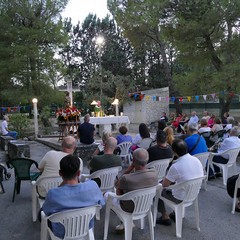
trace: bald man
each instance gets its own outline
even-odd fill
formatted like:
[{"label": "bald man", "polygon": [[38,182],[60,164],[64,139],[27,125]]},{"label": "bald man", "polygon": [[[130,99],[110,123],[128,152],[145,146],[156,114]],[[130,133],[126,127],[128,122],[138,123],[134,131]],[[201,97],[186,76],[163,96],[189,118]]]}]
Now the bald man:
[{"label": "bald man", "polygon": [[121,157],[113,153],[117,146],[117,140],[113,137],[109,137],[105,144],[104,149],[104,154],[102,155],[97,155],[93,157],[89,164],[90,172],[92,173],[99,170],[112,167],[121,166]]}]

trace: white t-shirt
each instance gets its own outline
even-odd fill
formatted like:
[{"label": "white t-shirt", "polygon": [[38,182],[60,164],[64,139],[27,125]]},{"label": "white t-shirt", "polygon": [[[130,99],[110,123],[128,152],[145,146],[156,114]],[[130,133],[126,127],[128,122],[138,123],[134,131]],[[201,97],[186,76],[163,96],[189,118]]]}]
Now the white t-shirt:
[{"label": "white t-shirt", "polygon": [[[193,179],[201,177],[205,176],[204,175],[203,168],[201,163],[199,159],[187,153],[181,157],[179,157],[176,161],[170,168],[168,172],[166,177],[169,181],[174,182],[177,184]],[[179,200],[183,200],[184,194],[184,190],[182,189],[176,189],[172,191],[173,196]]]},{"label": "white t-shirt", "polygon": [[1,129],[2,135],[7,135],[8,133],[7,128],[8,130],[8,124],[6,120],[3,120],[1,125]]},{"label": "white t-shirt", "polygon": [[[43,170],[42,174],[41,174],[40,178],[45,177],[50,177],[59,176],[60,164],[61,159],[67,155],[70,154],[65,152],[52,150],[48,152],[47,152],[40,162],[38,167]],[[83,163],[81,159],[79,157],[80,161],[80,171],[82,172],[83,167]]]}]

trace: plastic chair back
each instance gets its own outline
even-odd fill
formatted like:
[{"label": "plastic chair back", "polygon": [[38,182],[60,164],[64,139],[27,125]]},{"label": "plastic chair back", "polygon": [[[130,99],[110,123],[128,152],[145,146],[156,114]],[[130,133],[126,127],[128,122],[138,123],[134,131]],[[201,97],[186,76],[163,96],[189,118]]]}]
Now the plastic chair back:
[{"label": "plastic chair back", "polygon": [[120,150],[120,156],[123,157],[124,157],[130,154],[132,143],[130,142],[123,142],[117,145],[117,146]]},{"label": "plastic chair back", "polygon": [[146,138],[142,139],[138,145],[140,148],[143,148],[147,150],[151,145],[153,141],[153,139],[149,137],[150,138]]},{"label": "plastic chair back", "polygon": [[38,167],[38,163],[35,161],[31,159],[27,158],[15,158],[17,159],[13,159],[7,162],[8,166],[9,166],[14,168],[15,176],[16,177],[21,180],[31,180],[31,176],[30,169],[34,163],[37,169]]},{"label": "plastic chair back", "polygon": [[32,216],[33,222],[37,221],[38,208],[38,204],[41,208],[43,204],[48,191],[53,188],[57,188],[62,182],[63,181],[61,177],[59,176],[55,176],[57,177],[46,177],[40,178],[36,181],[33,181],[32,184]]},{"label": "plastic chair back", "polygon": [[[89,234],[89,224],[91,220],[94,217],[99,206],[89,206],[91,207],[87,207],[70,210],[65,211],[56,213],[49,216],[50,217],[46,217],[49,221],[53,222],[60,223],[64,226],[65,230],[65,235],[63,239],[64,240],[69,240],[90,239]],[[50,235],[51,239],[59,239],[53,233],[50,228],[46,227],[48,228],[48,232]]]},{"label": "plastic chair back", "polygon": [[168,168],[169,164],[172,159],[173,158],[167,158],[169,159],[165,159],[155,160],[151,162],[146,165],[147,168],[155,168],[156,171],[158,176],[159,181],[163,179],[165,177],[167,168]]},{"label": "plastic chair back", "polygon": [[236,148],[229,150],[225,152],[226,156],[227,154],[229,158],[227,165],[231,165],[235,163],[239,153],[240,149],[240,148]]},{"label": "plastic chair back", "polygon": [[133,216],[137,217],[144,216],[149,210],[150,209],[153,202],[153,199],[156,194],[156,186],[148,188],[146,188],[129,192],[123,195],[118,199],[122,201],[129,200],[133,201],[134,205]]},{"label": "plastic chair back", "polygon": [[120,170],[121,172],[122,167],[119,166],[119,167],[106,168],[106,169],[99,170],[95,172],[88,176],[82,174],[83,177],[86,176],[85,178],[94,179],[99,178],[101,182],[100,189],[103,192],[109,191],[113,191],[114,187],[115,179],[116,181],[116,177],[118,174]]},{"label": "plastic chair back", "polygon": [[21,181],[24,180],[34,180],[37,175],[39,175],[39,173],[31,173],[30,170],[33,164],[37,169],[38,167],[38,163],[35,161],[31,159],[27,158],[15,158],[17,159],[13,159],[7,162],[8,167],[12,167],[14,168],[15,176],[15,180],[13,193],[12,202],[14,202],[15,198],[15,193],[19,194],[20,193]]}]

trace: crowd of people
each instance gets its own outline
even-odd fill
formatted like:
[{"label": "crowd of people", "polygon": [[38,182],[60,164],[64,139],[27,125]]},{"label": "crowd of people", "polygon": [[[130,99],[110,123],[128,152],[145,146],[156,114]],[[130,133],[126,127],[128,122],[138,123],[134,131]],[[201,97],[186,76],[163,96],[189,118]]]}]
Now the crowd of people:
[{"label": "crowd of people", "polygon": [[[145,123],[139,124],[139,132],[134,136],[128,135],[128,128],[125,126],[120,126],[118,134],[114,138],[111,132],[103,131],[102,136],[102,143],[97,148],[88,162],[88,166],[90,173],[103,169],[114,167],[123,166],[118,146],[124,142],[130,142],[132,145],[129,150],[132,154],[132,160],[121,176],[116,179],[115,187],[117,195],[121,195],[131,191],[158,185],[158,179],[156,171],[152,168],[148,169],[147,164],[151,162],[163,159],[173,159],[170,163],[165,177],[162,181],[163,190],[161,194],[166,198],[176,203],[183,202],[184,190],[173,191],[165,191],[165,188],[172,184],[178,184],[186,181],[204,176],[204,170],[202,165],[198,159],[193,155],[213,150],[221,154],[230,149],[236,148],[240,148],[240,144],[238,124],[233,117],[225,114],[225,121],[221,120],[213,115],[211,117],[206,111],[200,120],[196,112],[193,111],[189,119],[186,114],[180,114],[175,118],[171,116],[167,117],[165,112],[160,118],[157,131],[153,137]],[[99,179],[90,180],[86,182],[80,182],[80,176],[83,171],[83,161],[74,155],[77,144],[77,140],[72,136],[66,136],[62,142],[62,151],[49,151],[43,158],[39,164],[39,169],[41,172],[39,179],[45,177],[62,176],[63,182],[59,188],[49,190],[48,193],[39,191],[40,195],[46,198],[42,209],[46,215],[74,208],[86,207],[97,204],[104,205],[108,195],[107,193],[102,194],[100,190],[101,182]],[[80,144],[94,144],[95,126],[89,122],[91,116],[87,115],[84,118],[84,123],[79,126],[78,133]],[[163,201],[159,200],[158,207],[159,217],[155,223],[170,226],[175,217],[174,212],[167,214]],[[64,237],[64,230],[62,226],[54,223],[51,227],[55,235],[59,237]],[[219,168],[214,165],[214,169],[210,169],[208,179],[211,180],[222,176]],[[125,212],[133,212],[134,206],[131,202],[120,202],[119,205]],[[226,164],[228,161],[228,156],[223,155],[214,156],[213,162]],[[207,132],[211,133],[212,147],[208,146],[203,134]],[[124,225],[121,223],[116,226],[116,231],[120,232],[124,230]],[[219,140],[218,132],[225,129],[225,134],[221,138],[221,144]],[[240,204],[236,204],[236,211],[240,212]],[[90,228],[94,225],[91,222]]]}]

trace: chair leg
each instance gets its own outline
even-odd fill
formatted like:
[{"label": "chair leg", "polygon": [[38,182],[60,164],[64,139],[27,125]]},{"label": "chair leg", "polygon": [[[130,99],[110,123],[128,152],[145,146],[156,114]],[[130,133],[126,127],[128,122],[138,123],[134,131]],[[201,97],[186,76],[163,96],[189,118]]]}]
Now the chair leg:
[{"label": "chair leg", "polygon": [[235,187],[233,201],[232,210],[232,214],[236,213],[235,212],[236,203],[237,195],[238,188],[237,185]]},{"label": "chair leg", "polygon": [[140,221],[140,229],[143,230],[145,225],[145,218],[141,218]]},{"label": "chair leg", "polygon": [[2,183],[3,182],[0,182],[1,192],[0,193],[5,193],[4,187]]},{"label": "chair leg", "polygon": [[36,185],[32,186],[32,216],[33,222],[36,222],[37,220],[37,199],[36,186],[34,186]]},{"label": "chair leg", "polygon": [[199,218],[199,211],[198,202],[198,198],[196,198],[194,202],[195,213],[196,223],[196,227],[198,231],[200,231]]},{"label": "chair leg", "polygon": [[17,188],[17,180],[15,180],[13,192],[12,202],[14,202],[15,198],[15,196]]},{"label": "chair leg", "polygon": [[175,209],[176,225],[176,234],[177,238],[181,238],[182,232],[182,227],[183,211],[183,206],[180,206]]},{"label": "chair leg", "polygon": [[89,240],[95,240],[93,229],[92,227],[89,231]]},{"label": "chair leg", "polygon": [[154,231],[153,222],[153,218],[151,210],[149,210],[148,215],[149,224],[150,232],[150,239],[153,240],[154,240]]},{"label": "chair leg", "polygon": [[128,219],[124,219],[123,224],[124,224],[125,240],[132,240],[132,236],[133,220],[130,218],[126,218]]},{"label": "chair leg", "polygon": [[106,206],[105,218],[104,229],[104,240],[107,240],[108,232],[109,224],[110,212],[110,208],[107,204]]},{"label": "chair leg", "polygon": [[227,166],[223,166],[222,171],[223,169],[223,183],[226,187],[227,183],[228,169],[228,167]]},{"label": "chair leg", "polygon": [[21,182],[22,181],[18,179],[17,182],[17,186],[16,191],[17,189],[17,194],[20,194]]}]

